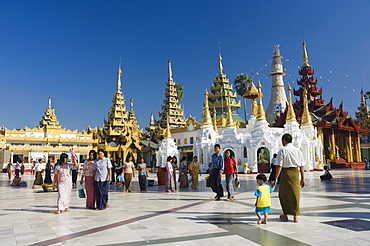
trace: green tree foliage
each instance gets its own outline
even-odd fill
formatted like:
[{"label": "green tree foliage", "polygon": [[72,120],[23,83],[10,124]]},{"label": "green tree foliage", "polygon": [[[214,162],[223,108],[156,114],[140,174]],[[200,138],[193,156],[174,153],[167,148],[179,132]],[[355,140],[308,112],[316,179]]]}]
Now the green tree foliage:
[{"label": "green tree foliage", "polygon": [[[252,78],[249,78],[247,74],[241,73],[242,74],[238,74],[234,81],[234,86],[238,95],[242,97],[246,92],[249,87],[252,83],[253,82]],[[244,116],[245,122],[247,122],[246,104],[246,100],[247,99],[243,98],[243,102]]]},{"label": "green tree foliage", "polygon": [[178,101],[181,101],[184,95],[183,90],[184,92],[184,88],[181,84],[177,83],[176,83],[174,87],[175,87],[177,93]]}]

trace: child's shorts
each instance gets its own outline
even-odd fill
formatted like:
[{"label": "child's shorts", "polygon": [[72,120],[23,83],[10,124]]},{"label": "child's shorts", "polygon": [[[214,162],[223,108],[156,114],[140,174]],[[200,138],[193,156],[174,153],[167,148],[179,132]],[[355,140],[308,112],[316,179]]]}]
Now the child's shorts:
[{"label": "child's shorts", "polygon": [[255,212],[258,213],[269,213],[270,211],[270,206],[266,206],[268,207],[256,207]]}]

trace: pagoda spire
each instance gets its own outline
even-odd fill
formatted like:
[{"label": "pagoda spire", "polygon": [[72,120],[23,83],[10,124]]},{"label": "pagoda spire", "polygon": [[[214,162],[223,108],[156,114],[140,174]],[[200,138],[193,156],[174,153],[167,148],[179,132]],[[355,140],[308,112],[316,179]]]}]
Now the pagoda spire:
[{"label": "pagoda spire", "polygon": [[172,67],[171,62],[172,61],[168,60],[168,79],[166,84],[165,93],[165,98],[163,101],[162,110],[159,114],[160,119],[158,121],[158,125],[164,128],[167,126],[167,114],[169,114],[169,124],[171,128],[185,127],[186,125],[184,118],[184,113],[179,103],[179,99],[178,94],[176,88],[176,84],[172,77]]},{"label": "pagoda spire", "polygon": [[168,114],[167,115],[167,120],[166,124],[167,126],[165,130],[165,137],[163,138],[167,139],[171,139],[172,138],[170,128],[169,122],[169,118],[170,118]]},{"label": "pagoda spire", "polygon": [[118,68],[117,75],[117,91],[121,91],[121,76],[122,72],[121,67],[121,58],[120,61]]},{"label": "pagoda spire", "polygon": [[208,100],[208,92],[206,88],[204,95],[205,95],[205,99],[203,111],[202,124],[203,125],[212,125],[212,120],[209,109]]},{"label": "pagoda spire", "polygon": [[227,104],[228,108],[227,118],[226,127],[235,127],[235,122],[234,124],[232,116],[231,107],[229,103]]},{"label": "pagoda spire", "polygon": [[306,47],[306,43],[307,42],[303,41],[303,55],[302,60],[303,58],[303,63],[302,68],[305,67],[311,67],[308,62],[308,56]]},{"label": "pagoda spire", "polygon": [[301,125],[313,125],[312,120],[308,107],[307,92],[307,90],[304,86],[303,91],[303,107],[304,105],[303,112],[301,121]]},{"label": "pagoda spire", "polygon": [[61,128],[61,126],[60,126],[54,111],[54,109],[51,105],[52,101],[51,97],[48,97],[48,106],[40,122],[39,123],[40,127],[52,127]]},{"label": "pagoda spire", "polygon": [[51,107],[52,103],[51,97],[49,97],[48,100],[48,107],[49,109],[53,107],[52,106]]},{"label": "pagoda spire", "polygon": [[219,63],[219,70],[220,74],[223,74],[223,69],[222,58],[221,51],[219,54],[219,59],[218,57]]},{"label": "pagoda spire", "polygon": [[152,113],[151,112],[150,119],[150,126],[154,126],[155,124],[154,114]]},{"label": "pagoda spire", "polygon": [[285,89],[283,77],[285,75],[283,66],[282,61],[283,56],[281,56],[280,52],[279,45],[275,45],[272,58],[271,69],[271,73],[269,74],[272,78],[272,82],[270,98],[269,104],[266,110],[266,116],[267,120],[271,125],[275,123],[277,117],[284,111],[287,104],[287,101]]},{"label": "pagoda spire", "polygon": [[258,81],[258,86],[257,86],[259,94],[258,92],[258,105],[256,119],[258,121],[262,121],[266,120],[265,112],[263,106],[262,99],[263,95],[261,91],[262,86],[261,85],[260,81]]},{"label": "pagoda spire", "polygon": [[171,60],[168,60],[168,81],[171,81],[169,80],[173,81],[172,74],[172,69]]},{"label": "pagoda spire", "polygon": [[295,115],[292,103],[291,91],[292,89],[289,83],[288,86],[288,109],[286,118],[286,122],[292,122],[296,121],[296,115]]}]

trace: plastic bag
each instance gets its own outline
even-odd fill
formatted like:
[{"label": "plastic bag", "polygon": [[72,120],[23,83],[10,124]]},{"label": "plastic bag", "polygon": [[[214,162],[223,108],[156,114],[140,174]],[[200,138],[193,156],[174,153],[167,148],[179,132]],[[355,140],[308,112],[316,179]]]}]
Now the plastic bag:
[{"label": "plastic bag", "polygon": [[79,198],[85,198],[86,196],[85,197],[84,187],[81,183],[78,190]]},{"label": "plastic bag", "polygon": [[235,186],[236,188],[240,188],[240,182],[238,178],[235,178]]}]

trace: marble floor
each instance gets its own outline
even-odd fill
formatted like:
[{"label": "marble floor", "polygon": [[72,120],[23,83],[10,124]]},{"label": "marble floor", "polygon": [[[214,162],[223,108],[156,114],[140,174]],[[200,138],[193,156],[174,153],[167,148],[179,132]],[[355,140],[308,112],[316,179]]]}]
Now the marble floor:
[{"label": "marble floor", "polygon": [[[111,186],[109,195],[111,208],[101,211],[85,210],[85,200],[78,198],[77,189],[72,190],[70,209],[68,213],[55,214],[57,192],[44,193],[40,186],[35,190],[31,189],[33,177],[26,173],[22,179],[28,182],[28,187],[10,187],[6,174],[0,174],[0,245],[118,245],[228,245],[319,245],[370,245],[370,170],[341,169],[332,171],[333,181],[320,181],[319,176],[322,172],[305,172],[307,185],[301,191],[301,214],[299,223],[281,221],[278,217],[281,211],[276,190],[272,194],[272,207],[267,225],[256,225],[257,218],[254,212],[254,192],[256,185],[254,174],[240,174],[241,188],[236,189],[236,201],[213,201],[214,193],[206,187],[203,174],[200,179],[200,186],[199,190],[182,189],[177,193],[164,193],[164,186],[150,186],[147,193],[139,193],[138,180],[134,179],[132,193],[124,193],[121,187]],[[150,179],[155,179],[155,174],[150,174]]]}]

